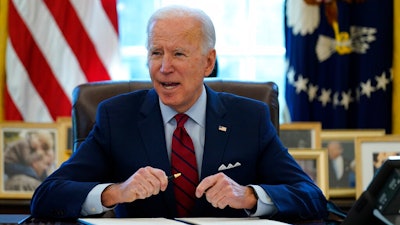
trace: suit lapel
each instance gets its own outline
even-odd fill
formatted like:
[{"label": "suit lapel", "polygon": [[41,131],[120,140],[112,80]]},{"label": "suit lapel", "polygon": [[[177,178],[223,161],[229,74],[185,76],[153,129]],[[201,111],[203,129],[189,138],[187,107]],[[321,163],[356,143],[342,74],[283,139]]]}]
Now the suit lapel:
[{"label": "suit lapel", "polygon": [[206,122],[206,133],[203,158],[202,167],[201,179],[210,175],[218,173],[218,168],[221,164],[223,155],[225,151],[225,147],[228,139],[231,127],[229,123],[224,119],[226,114],[226,110],[219,98],[216,92],[207,87],[207,99]]},{"label": "suit lapel", "polygon": [[141,121],[139,123],[139,129],[141,133],[141,137],[145,146],[147,155],[150,162],[153,167],[156,166],[161,169],[163,169],[167,174],[170,170],[170,168],[167,151],[166,149],[165,138],[163,123],[159,107],[158,100],[157,96],[154,90],[150,90],[141,108],[141,112],[143,116]]},{"label": "suit lapel", "polygon": [[[205,139],[202,166],[201,176],[200,181],[206,177],[218,173],[218,168],[221,164],[223,156],[225,151],[225,147],[229,136],[230,128],[230,124],[225,121],[226,110],[219,98],[217,93],[206,86],[207,96],[206,124]],[[195,215],[204,215],[206,209],[208,209],[209,204],[204,197],[197,201],[194,210],[197,214]]]},{"label": "suit lapel", "polygon": [[[159,106],[158,97],[153,88],[148,93],[148,94],[141,108],[141,113],[143,116],[142,120],[139,123],[139,128],[143,142],[145,146],[145,150],[149,161],[151,166],[161,169],[165,171],[168,176],[171,172],[171,168],[167,152],[165,140],[165,134],[161,112]],[[165,197],[165,201],[167,204],[170,211],[175,211],[175,203],[173,190],[172,185],[168,185],[164,195]]]}]

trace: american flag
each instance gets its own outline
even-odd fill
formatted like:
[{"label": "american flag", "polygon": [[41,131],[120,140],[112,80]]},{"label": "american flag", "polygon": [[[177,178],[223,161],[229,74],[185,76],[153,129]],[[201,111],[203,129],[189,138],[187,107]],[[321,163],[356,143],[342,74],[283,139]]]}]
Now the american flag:
[{"label": "american flag", "polygon": [[28,122],[48,122],[55,121],[59,116],[71,116],[71,97],[73,88],[82,83],[103,80],[110,80],[117,69],[119,64],[118,45],[118,23],[116,7],[116,0],[10,0],[8,4],[8,36],[6,50],[6,81],[4,97],[4,120],[22,120]]}]

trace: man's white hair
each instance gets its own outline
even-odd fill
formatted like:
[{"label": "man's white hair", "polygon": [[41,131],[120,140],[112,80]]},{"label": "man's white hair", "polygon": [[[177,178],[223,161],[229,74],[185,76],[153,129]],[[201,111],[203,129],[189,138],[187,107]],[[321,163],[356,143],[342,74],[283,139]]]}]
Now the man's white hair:
[{"label": "man's white hair", "polygon": [[159,9],[150,17],[147,26],[147,41],[146,46],[149,51],[149,41],[151,37],[151,33],[152,25],[155,21],[170,18],[181,18],[183,19],[189,17],[194,18],[200,22],[202,26],[201,27],[201,34],[203,35],[202,39],[203,43],[202,44],[202,48],[203,52],[207,52],[210,50],[215,48],[216,37],[215,32],[214,26],[209,16],[203,11],[199,9],[187,7],[188,6],[174,5],[170,5],[172,6],[167,6]]}]

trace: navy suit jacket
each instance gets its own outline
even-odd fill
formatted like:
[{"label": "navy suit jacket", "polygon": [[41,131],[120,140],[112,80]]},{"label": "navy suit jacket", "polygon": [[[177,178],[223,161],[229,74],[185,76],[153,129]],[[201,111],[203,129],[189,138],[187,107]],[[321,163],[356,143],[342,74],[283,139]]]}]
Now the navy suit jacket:
[{"label": "navy suit jacket", "polygon": [[[164,170],[167,175],[171,174],[165,139],[163,122],[159,106],[158,96],[154,89],[138,91],[114,97],[101,103],[96,114],[96,124],[86,139],[68,161],[46,179],[36,190],[32,199],[31,210],[33,217],[74,218],[80,217],[81,206],[91,189],[99,183],[123,182],[141,167],[150,166]],[[302,170],[279,140],[275,129],[271,122],[268,106],[262,102],[225,93],[216,92],[207,87],[206,127],[203,160],[200,180],[210,175],[216,174],[220,165],[239,162],[241,166],[222,171],[228,176],[241,185],[256,184],[261,186],[270,196],[279,211],[271,218],[284,221],[300,219],[323,218],[326,213],[326,200],[320,190]],[[166,191],[146,199],[118,205],[115,210],[117,217],[162,217],[171,218],[176,217],[175,199],[171,183]],[[248,216],[243,209],[220,209],[215,208],[202,197],[196,201],[194,216],[221,217],[239,217]],[[219,126],[227,127],[226,131],[219,130]]]}]

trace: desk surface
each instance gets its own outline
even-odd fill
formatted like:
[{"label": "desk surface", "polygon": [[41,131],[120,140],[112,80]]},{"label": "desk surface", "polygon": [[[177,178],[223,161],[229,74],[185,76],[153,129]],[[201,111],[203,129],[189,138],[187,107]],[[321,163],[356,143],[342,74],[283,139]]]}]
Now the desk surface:
[{"label": "desk surface", "polygon": [[[30,216],[27,214],[0,214],[0,224],[17,225],[21,221]],[[57,221],[38,221],[37,223],[35,222],[23,223],[21,224],[26,224],[35,225],[35,224],[39,225],[43,225],[44,223],[45,222],[46,225],[81,225],[82,223],[75,221],[70,222],[62,221],[63,222]],[[305,223],[301,223],[301,225],[325,225],[325,223],[323,222],[303,222]]]},{"label": "desk surface", "polygon": [[[0,214],[0,224],[15,225],[17,225],[22,221],[30,216],[29,214]],[[63,222],[55,221],[47,222],[46,220],[46,225],[78,225],[82,224],[78,222]],[[37,222],[22,223],[20,224],[40,225],[44,225],[44,223],[39,221]]]},{"label": "desk surface", "polygon": [[19,224],[17,223],[30,215],[24,214],[0,214],[0,224]]}]

